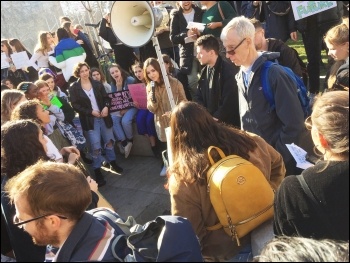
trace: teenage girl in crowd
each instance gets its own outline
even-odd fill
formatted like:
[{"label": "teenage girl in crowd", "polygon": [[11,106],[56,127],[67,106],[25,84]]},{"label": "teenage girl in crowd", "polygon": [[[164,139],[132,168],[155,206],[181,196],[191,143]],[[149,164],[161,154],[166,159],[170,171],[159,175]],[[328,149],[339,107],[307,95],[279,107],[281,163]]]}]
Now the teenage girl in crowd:
[{"label": "teenage girl in crowd", "polygon": [[343,23],[332,28],[326,33],[324,40],[329,50],[328,53],[335,61],[334,65],[332,66],[330,70],[327,74],[325,83],[326,85],[325,90],[342,90],[349,90],[349,19],[344,17]]},{"label": "teenage girl in crowd", "polygon": [[[241,247],[237,246],[236,241],[226,234],[223,228],[209,231],[205,228],[218,224],[219,220],[212,206],[207,188],[206,174],[211,165],[207,153],[208,147],[213,146],[220,147],[226,156],[235,154],[249,161],[258,167],[275,190],[277,189],[285,175],[285,167],[281,155],[262,138],[254,134],[250,134],[216,121],[204,107],[194,102],[181,102],[172,112],[170,121],[171,131],[171,147],[173,155],[173,163],[169,168],[169,179],[168,183],[171,200],[171,211],[173,215],[186,217],[191,223],[199,239],[205,261],[226,261],[238,254],[240,250],[249,248],[250,242],[250,235],[244,236],[241,240]],[[218,154],[213,150],[214,157],[219,158]]]},{"label": "teenage girl in crowd", "polygon": [[[26,79],[33,82],[37,80],[38,78],[38,74],[37,69],[38,71],[38,67],[34,62],[29,64],[31,65],[25,68],[19,69],[16,70],[22,70],[24,73]],[[13,53],[17,53],[25,51],[27,54],[29,59],[31,59],[32,55],[24,46],[18,39],[10,39],[9,44],[11,46]]]},{"label": "teenage girl in crowd", "polygon": [[[125,152],[124,153],[126,159],[129,155],[133,144],[133,130],[132,123],[134,119],[137,112],[137,108],[131,106],[131,108],[111,113],[113,121],[113,129],[116,136],[120,142],[119,146],[121,153]],[[112,64],[109,68],[109,72],[112,78],[111,86],[112,88],[112,92],[121,91],[129,91],[128,84],[132,84],[135,83],[135,79],[129,75],[126,71],[122,69],[120,65],[116,64]]]},{"label": "teenage girl in crowd", "polygon": [[[166,150],[167,146],[166,139],[165,128],[169,127],[170,123],[170,114],[172,110],[170,102],[161,71],[160,65],[156,58],[149,58],[145,61],[143,69],[147,85],[147,106],[148,110],[154,113],[154,119],[157,135],[160,142],[160,146],[159,148],[161,151]],[[172,93],[174,99],[175,105],[179,104],[182,101],[187,101],[183,87],[180,81],[170,76],[169,77],[169,82]],[[165,177],[166,173],[166,168],[164,164],[160,174],[160,175]]]},{"label": "teenage girl in crowd", "polygon": [[[10,67],[12,63],[11,57],[12,52],[13,53],[11,48],[9,44],[7,39],[2,39],[1,42],[1,52],[5,54],[6,58],[6,61],[10,63]],[[9,77],[9,75],[11,67],[9,68],[2,68],[1,71],[1,80],[3,80]],[[21,82],[20,80],[18,83]]]},{"label": "teenage girl in crowd", "polygon": [[[105,185],[106,182],[101,171],[102,158],[101,151],[103,146],[105,151],[107,160],[111,166],[113,170],[119,174],[123,173],[123,169],[116,164],[116,156],[114,150],[114,146],[115,140],[112,129],[113,123],[112,119],[109,113],[110,100],[102,83],[95,81],[90,78],[90,68],[86,62],[82,62],[77,64],[74,70],[74,76],[79,79],[71,85],[69,89],[69,96],[71,104],[74,109],[79,115],[79,117],[83,131],[86,132],[90,145],[89,149],[91,149],[93,160],[93,167],[97,183],[101,186]],[[101,140],[102,136],[103,142]]]},{"label": "teenage girl in crowd", "polygon": [[41,80],[45,81],[48,85],[50,89],[50,91],[53,95],[58,97],[67,102],[68,102],[68,97],[56,84],[54,76],[50,75],[52,74],[45,73],[39,76],[39,80]]},{"label": "teenage girl in crowd", "polygon": [[9,78],[6,78],[2,80],[1,83],[2,84],[6,85],[6,87],[7,85],[9,89],[15,89],[17,88],[12,82]]},{"label": "teenage girl in crowd", "polygon": [[[45,133],[45,124],[50,123],[50,115],[48,111],[44,110],[42,106],[38,100],[31,100],[23,102],[13,109],[11,116],[11,120],[20,120],[29,119],[35,122],[40,125],[44,133],[44,136],[48,142],[49,147],[47,149],[47,156],[52,159],[56,161],[62,161],[62,155],[68,154],[67,157],[72,152],[80,156],[80,152],[74,147],[69,145],[59,148],[55,145],[52,141]],[[60,154],[57,149],[62,149]],[[69,157],[75,160],[74,156]]]},{"label": "teenage girl in crowd", "polygon": [[49,56],[54,50],[54,41],[52,36],[50,32],[46,32],[42,31],[39,34],[38,38],[38,42],[34,50],[34,53],[30,60],[31,65],[32,64],[36,63],[38,67],[38,71],[41,68],[49,68]]},{"label": "teenage girl in crowd", "polygon": [[[24,91],[28,94],[26,96],[28,100],[35,100],[40,104],[39,100],[41,101],[42,107],[42,111],[47,111],[47,113],[51,113],[49,116],[49,120],[46,120],[43,122],[41,124],[45,130],[45,134],[49,137],[57,148],[60,148],[71,145],[69,141],[63,137],[61,133],[56,124],[56,120],[63,121],[65,120],[64,112],[57,106],[51,103],[48,98],[44,98],[40,92],[39,94],[39,89],[37,85],[33,83],[29,82],[23,82],[19,85],[18,89]],[[40,90],[42,87],[40,85]]]},{"label": "teenage girl in crowd", "polygon": [[[16,212],[14,205],[10,204],[6,193],[3,192],[3,188],[8,180],[40,160],[49,160],[54,161],[58,156],[48,157],[48,142],[39,125],[28,119],[22,120],[10,121],[1,127],[1,159],[2,157],[1,173],[5,175],[2,185],[2,193],[1,197],[2,213],[5,219],[7,231],[10,233],[9,237],[12,249],[16,258],[17,262],[44,262],[46,247],[42,246],[34,245],[33,240],[24,229],[29,226],[19,227],[13,224],[13,218]],[[86,178],[92,191],[92,198],[93,202],[90,204],[89,209],[97,207],[98,198],[97,191],[98,188],[96,182],[90,178]],[[79,151],[73,147],[69,147],[61,150],[61,153],[68,156],[68,162],[73,164],[79,156]]]},{"label": "teenage girl in crowd", "polygon": [[[157,135],[155,129],[154,118],[154,114],[147,109],[140,109],[137,104],[138,103],[134,102],[135,107],[139,109],[136,115],[136,121],[138,132],[138,134],[147,136],[149,139],[151,146],[153,154],[157,157],[159,156],[159,152],[157,150],[156,146],[156,141]],[[144,85],[146,81],[145,79],[142,65],[138,62],[133,65],[132,64],[132,69],[136,78],[136,82],[139,83],[144,83]]]},{"label": "teenage girl in crowd", "polygon": [[6,90],[1,93],[1,126],[5,123],[10,120],[12,111],[16,106],[17,105],[26,100],[25,96],[23,92],[18,90]]},{"label": "teenage girl in crowd", "polygon": [[102,71],[98,68],[91,68],[90,73],[91,71],[91,78],[96,81],[100,81],[104,86],[106,91],[106,93],[111,93],[111,85],[107,83],[106,78]]},{"label": "teenage girl in crowd", "polygon": [[311,130],[311,134],[314,145],[314,150],[321,158],[314,166],[304,170],[302,173],[303,177],[318,205],[318,209],[315,208],[311,197],[305,192],[296,176],[292,175],[285,178],[275,196],[274,225],[275,235],[296,236],[319,239],[331,239],[349,241],[349,91],[334,91],[324,93],[322,96],[317,97],[313,107],[312,115],[306,119],[305,124],[307,128]]}]

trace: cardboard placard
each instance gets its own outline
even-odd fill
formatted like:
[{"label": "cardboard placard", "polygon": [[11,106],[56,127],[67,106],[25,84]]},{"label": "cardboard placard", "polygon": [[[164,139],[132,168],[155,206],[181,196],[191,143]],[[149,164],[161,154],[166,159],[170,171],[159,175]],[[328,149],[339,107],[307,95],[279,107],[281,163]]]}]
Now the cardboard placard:
[{"label": "cardboard placard", "polygon": [[111,104],[109,111],[112,112],[116,112],[121,110],[126,109],[133,107],[134,107],[133,101],[129,91],[116,91],[118,92],[109,93],[108,95],[111,99]]},{"label": "cardboard placard", "polygon": [[306,17],[316,14],[335,7],[337,6],[337,1],[291,1],[291,3],[295,20],[299,20]]},{"label": "cardboard placard", "polygon": [[146,88],[144,83],[139,83],[135,84],[129,84],[128,87],[130,93],[132,97],[133,101],[137,103],[139,109],[147,109],[147,97]]}]

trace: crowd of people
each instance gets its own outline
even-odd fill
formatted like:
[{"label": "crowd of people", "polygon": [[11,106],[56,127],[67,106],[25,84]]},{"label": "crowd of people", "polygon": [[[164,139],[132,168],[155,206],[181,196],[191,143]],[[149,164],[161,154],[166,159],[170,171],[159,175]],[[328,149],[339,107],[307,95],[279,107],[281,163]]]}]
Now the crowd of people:
[{"label": "crowd of people", "polygon": [[[61,17],[61,26],[53,33],[40,31],[37,44],[32,55],[18,39],[1,39],[1,50],[10,67],[1,68],[1,230],[1,253],[19,261],[60,261],[65,241],[80,235],[81,247],[70,256],[69,261],[114,261],[109,242],[117,237],[107,222],[98,220],[85,211],[96,207],[99,199],[98,188],[108,184],[100,167],[107,166],[116,174],[122,175],[124,170],[119,163],[119,158],[128,158],[133,147],[139,147],[134,142],[135,132],[146,137],[154,156],[162,162],[160,176],[166,176],[171,205],[171,215],[188,218],[198,239],[204,261],[257,262],[288,261],[349,261],[349,34],[348,7],[344,1],[337,1],[337,7],[295,21],[290,1],[200,1],[201,7],[190,1],[176,1],[176,7],[164,5],[162,1],[151,1],[152,6],[166,8],[170,17],[168,27],[157,33],[163,57],[158,58],[149,42],[136,50],[125,45],[114,34],[108,13],[99,23],[99,36],[111,44],[116,62],[110,64],[107,71],[102,70],[89,37],[69,17]],[[269,232],[274,238],[257,253],[252,248],[252,235],[243,236],[239,247],[222,228],[211,230],[207,228],[219,222],[208,193],[206,174],[210,167],[207,149],[211,146],[219,147],[227,155],[239,155],[259,168],[275,192],[274,215]],[[138,83],[145,89],[147,105],[144,109],[136,102],[125,108],[111,110],[113,95],[119,93],[129,93],[129,85]],[[312,112],[306,119],[298,97],[298,87],[281,66],[288,67],[303,80],[309,91]],[[306,169],[297,168],[297,163],[286,145],[293,143],[300,146],[310,154],[318,156],[317,163]],[[262,72],[266,61],[278,62],[269,67],[268,78],[276,105],[272,111],[262,87]],[[297,30],[302,36],[308,61],[307,66],[302,62],[296,50],[285,44],[288,39],[297,40]],[[320,61],[322,41],[328,53],[330,63],[324,86],[320,87]],[[16,68],[10,54],[23,51],[30,57],[28,67]],[[85,233],[76,233],[83,221],[92,223]],[[204,31],[195,27],[187,28],[190,22],[205,23]],[[91,177],[84,173],[86,166],[92,167]],[[171,162],[162,159],[170,150]],[[304,189],[306,184],[313,198]],[[169,126],[171,132],[169,138],[166,131]],[[173,102],[168,95],[171,90]],[[162,65],[167,75],[163,75]]]}]

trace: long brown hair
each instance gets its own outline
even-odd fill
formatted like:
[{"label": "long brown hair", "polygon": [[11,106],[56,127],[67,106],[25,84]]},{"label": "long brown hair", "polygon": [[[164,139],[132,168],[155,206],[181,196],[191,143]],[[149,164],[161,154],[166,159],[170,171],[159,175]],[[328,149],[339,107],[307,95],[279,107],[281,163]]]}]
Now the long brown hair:
[{"label": "long brown hair", "polygon": [[15,47],[16,51],[16,52],[20,52],[25,51],[30,54],[31,54],[18,39],[14,38],[12,39],[10,39],[9,44],[11,46]]},{"label": "long brown hair", "polygon": [[160,79],[160,83],[157,84],[162,85],[164,82],[163,76],[160,67],[160,65],[157,59],[153,58],[148,58],[144,63],[143,69],[146,82],[148,85],[152,80],[148,77],[146,68],[151,65],[159,74]]},{"label": "long brown hair", "polygon": [[40,52],[45,55],[47,55],[48,52],[52,50],[51,44],[47,42],[47,35],[51,35],[52,36],[50,32],[44,31],[40,31],[38,37],[38,42],[34,50],[35,53]]},{"label": "long brown hair", "polygon": [[11,56],[9,55],[13,54],[13,52],[11,46],[9,44],[9,40],[5,39],[2,39],[1,42],[2,45],[3,43],[4,47],[5,45],[8,51],[8,54],[5,55]]},{"label": "long brown hair", "polygon": [[210,166],[209,160],[207,156],[207,150],[209,146],[216,146],[222,149],[226,155],[236,154],[247,160],[249,159],[249,152],[253,151],[257,146],[255,142],[246,132],[215,121],[206,109],[202,106],[194,102],[182,102],[175,107],[171,114],[170,126],[171,128],[171,147],[173,155],[173,163],[169,169],[170,174],[175,175],[178,181],[182,181],[190,183],[194,182],[200,179],[205,179],[205,174]]}]

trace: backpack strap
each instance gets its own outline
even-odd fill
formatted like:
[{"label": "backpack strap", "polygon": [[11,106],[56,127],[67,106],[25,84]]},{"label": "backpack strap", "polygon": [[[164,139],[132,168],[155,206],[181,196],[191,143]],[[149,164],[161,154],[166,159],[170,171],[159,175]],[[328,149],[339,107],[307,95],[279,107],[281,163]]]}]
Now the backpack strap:
[{"label": "backpack strap", "polygon": [[220,5],[220,1],[216,1],[218,2],[218,8],[220,15],[223,21],[225,18],[225,17],[222,11],[222,9]]},{"label": "backpack strap", "polygon": [[208,149],[208,157],[211,164],[212,166],[215,162],[212,157],[211,154],[211,150],[215,149],[218,153],[222,159],[226,157],[226,156],[223,151],[219,148],[215,146],[210,146]]},{"label": "backpack strap", "polygon": [[214,231],[219,229],[223,227],[221,223],[219,223],[212,226],[208,227],[205,228],[209,231]]},{"label": "backpack strap", "polygon": [[329,222],[328,216],[323,210],[313,193],[311,191],[309,187],[304,178],[303,174],[301,174],[296,176],[296,177],[301,185],[302,188],[306,195],[308,196],[312,203],[314,209],[317,213],[319,218],[322,222],[327,232],[330,236],[334,236],[338,239],[338,235],[330,221]]},{"label": "backpack strap", "polygon": [[277,64],[271,61],[265,61],[262,67],[261,74],[261,80],[263,93],[265,97],[265,99],[269,102],[270,108],[270,112],[274,110],[276,106],[275,105],[274,95],[271,88],[268,76],[269,70],[272,65],[277,65]]}]

